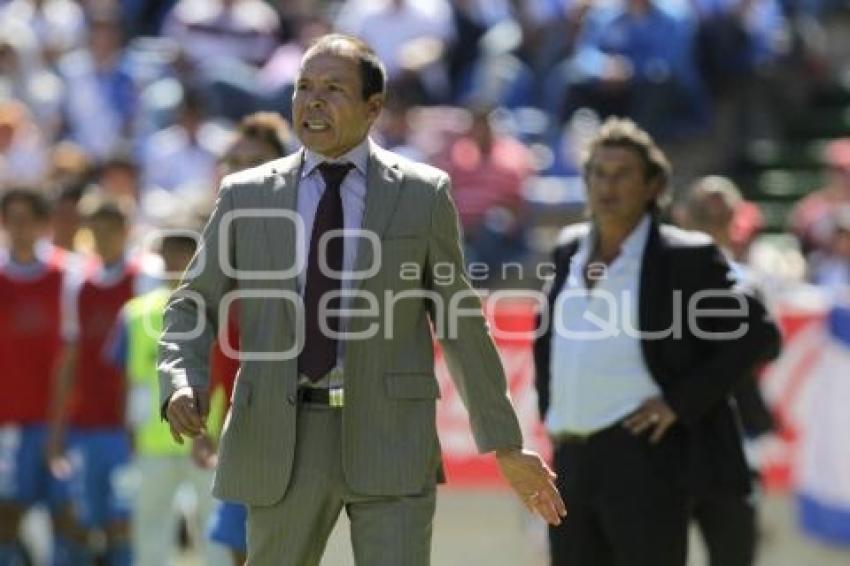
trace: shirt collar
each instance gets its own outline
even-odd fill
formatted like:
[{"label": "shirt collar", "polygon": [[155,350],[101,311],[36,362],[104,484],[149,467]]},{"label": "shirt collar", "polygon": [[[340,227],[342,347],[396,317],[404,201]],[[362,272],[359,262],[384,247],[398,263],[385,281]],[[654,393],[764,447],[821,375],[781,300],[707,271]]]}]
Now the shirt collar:
[{"label": "shirt collar", "polygon": [[[647,212],[641,219],[621,245],[619,257],[635,259],[641,260],[648,238],[651,224],[651,217]],[[587,260],[588,255],[590,254],[592,245],[596,237],[596,228],[592,227],[580,242],[579,247],[573,257],[577,261],[583,265]]]},{"label": "shirt collar", "polygon": [[641,220],[625,240],[621,246],[621,255],[625,257],[637,258],[641,258],[647,242],[651,222],[649,214],[644,214]]},{"label": "shirt collar", "polygon": [[116,281],[123,275],[125,270],[126,270],[127,264],[126,256],[122,256],[119,260],[107,265],[103,263],[99,268],[95,278],[99,283],[107,283]]},{"label": "shirt collar", "polygon": [[371,143],[371,139],[367,136],[362,142],[338,158],[331,158],[320,154],[305,147],[304,156],[304,166],[302,169],[302,179],[312,174],[316,167],[324,162],[338,163],[341,162],[350,162],[365,177],[369,158]]}]

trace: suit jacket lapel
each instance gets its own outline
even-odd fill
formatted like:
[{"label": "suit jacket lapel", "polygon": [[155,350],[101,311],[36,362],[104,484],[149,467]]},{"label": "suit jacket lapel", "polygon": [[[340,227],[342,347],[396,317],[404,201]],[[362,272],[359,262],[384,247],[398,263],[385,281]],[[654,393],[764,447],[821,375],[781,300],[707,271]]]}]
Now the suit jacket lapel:
[{"label": "suit jacket lapel", "polygon": [[[396,208],[403,176],[396,163],[391,162],[384,151],[372,143],[370,149],[370,156],[367,169],[366,201],[361,229],[376,234],[381,239]],[[374,246],[360,237],[354,267],[354,271],[363,271],[373,264],[374,258]],[[359,277],[355,282],[353,289],[358,290],[363,283],[364,277]]]},{"label": "suit jacket lapel", "polygon": [[660,338],[649,333],[663,333],[673,325],[673,305],[674,297],[671,296],[672,284],[669,259],[657,220],[653,218],[643,257],[640,281],[638,315],[640,332],[645,333],[640,340],[645,363],[650,372],[659,384],[663,376],[663,369],[660,364],[662,358],[661,347],[672,335]]},{"label": "suit jacket lapel", "polygon": [[[296,245],[298,237],[310,238],[305,234],[297,235],[294,219],[276,216],[264,219],[263,225],[268,244],[270,270],[275,271],[289,270],[296,264],[295,254],[305,247]],[[303,149],[283,159],[272,171],[273,177],[268,209],[275,212],[285,211],[296,213],[296,206],[298,182],[303,160]],[[291,276],[278,279],[284,291],[296,293],[296,274],[294,269]],[[286,317],[290,321],[294,320],[292,301],[286,300],[283,303]]]}]

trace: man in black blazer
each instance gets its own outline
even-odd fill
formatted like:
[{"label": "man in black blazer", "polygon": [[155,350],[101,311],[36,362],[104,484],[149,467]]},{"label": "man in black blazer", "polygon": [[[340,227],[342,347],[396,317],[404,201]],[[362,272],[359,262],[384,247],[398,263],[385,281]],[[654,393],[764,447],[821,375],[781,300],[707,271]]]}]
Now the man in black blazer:
[{"label": "man in black blazer", "polygon": [[555,275],[548,287],[548,309],[538,319],[544,330],[535,342],[536,381],[540,412],[555,446],[555,466],[559,491],[571,503],[570,514],[561,526],[549,529],[553,565],[681,566],[686,563],[689,508],[694,497],[718,493],[747,494],[751,483],[742,450],[739,421],[730,393],[737,380],[758,362],[772,355],[779,346],[779,333],[759,301],[734,283],[723,255],[707,236],[659,224],[657,214],[670,172],[669,162],[649,136],[629,120],[609,119],[589,147],[584,168],[591,222],[565,229],[554,252]]}]

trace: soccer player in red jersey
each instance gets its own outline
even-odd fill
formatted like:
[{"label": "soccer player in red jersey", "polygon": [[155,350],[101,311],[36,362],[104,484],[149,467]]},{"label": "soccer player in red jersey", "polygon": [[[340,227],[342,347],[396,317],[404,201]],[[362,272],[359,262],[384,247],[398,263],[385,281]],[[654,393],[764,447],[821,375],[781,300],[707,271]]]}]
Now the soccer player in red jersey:
[{"label": "soccer player in red jersey", "polygon": [[[63,362],[52,392],[48,452],[51,468],[56,474],[70,477],[75,514],[80,527],[87,532],[98,530],[106,534],[105,562],[112,566],[128,566],[131,562],[129,524],[131,498],[124,481],[131,457],[131,442],[125,423],[126,388],[122,373],[107,362],[102,353],[119,311],[129,299],[150,287],[153,276],[144,272],[141,260],[127,257],[126,250],[131,218],[131,204],[95,189],[83,197],[78,207],[85,226],[91,231],[97,256],[87,267],[81,282],[73,294],[68,315],[73,334],[62,357]],[[92,555],[96,549],[88,549]]]},{"label": "soccer player in red jersey", "polygon": [[49,204],[40,191],[24,188],[9,188],[0,196],[0,215],[9,245],[0,258],[0,564],[16,564],[23,560],[22,548],[16,542],[18,529],[24,513],[36,503],[46,504],[52,513],[54,532],[53,565],[78,564],[73,520],[65,484],[50,473],[44,458],[47,430],[46,425],[50,385],[62,347],[63,338],[62,315],[70,277],[63,265],[63,257],[43,242],[49,217]]}]

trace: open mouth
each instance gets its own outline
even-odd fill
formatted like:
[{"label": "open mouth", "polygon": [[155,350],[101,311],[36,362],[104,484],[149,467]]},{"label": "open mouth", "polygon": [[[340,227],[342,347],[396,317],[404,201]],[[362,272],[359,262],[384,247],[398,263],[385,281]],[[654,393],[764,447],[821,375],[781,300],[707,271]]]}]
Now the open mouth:
[{"label": "open mouth", "polygon": [[322,132],[330,129],[330,125],[324,120],[310,119],[312,120],[305,120],[302,124],[304,128],[308,131],[313,132]]}]

